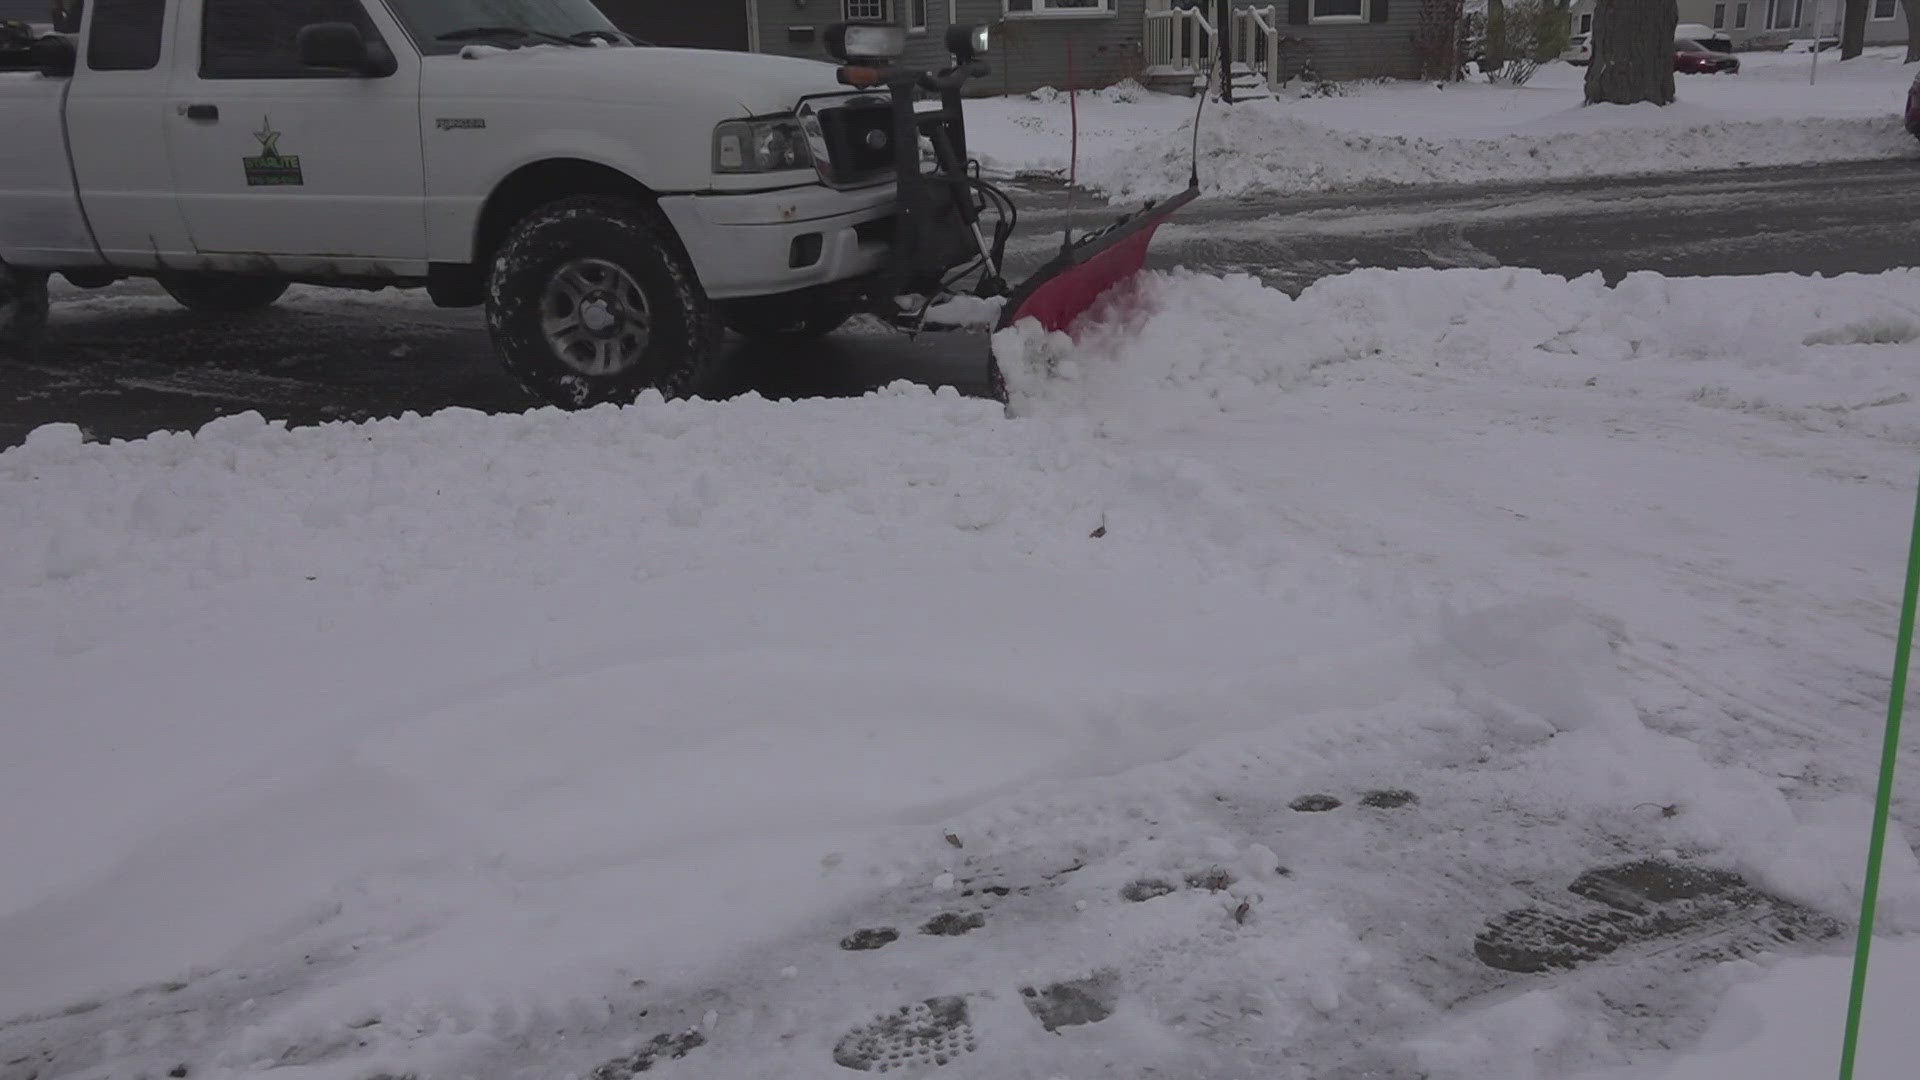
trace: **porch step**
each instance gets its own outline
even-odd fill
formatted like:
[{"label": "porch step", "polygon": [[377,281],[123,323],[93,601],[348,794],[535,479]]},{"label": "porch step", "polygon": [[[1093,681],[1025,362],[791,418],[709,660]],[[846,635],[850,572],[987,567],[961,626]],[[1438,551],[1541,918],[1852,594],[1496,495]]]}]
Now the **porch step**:
[{"label": "porch step", "polygon": [[[1236,63],[1231,68],[1229,81],[1232,88],[1233,97],[1237,100],[1248,100],[1269,99],[1273,96],[1263,76],[1245,63]],[[1193,93],[1203,93],[1209,82],[1205,73],[1193,77]]]},{"label": "porch step", "polygon": [[[1209,73],[1188,68],[1159,67],[1147,69],[1140,78],[1144,86],[1151,90],[1190,96],[1203,92],[1209,84]],[[1260,73],[1245,64],[1235,64],[1231,73],[1231,84],[1236,100],[1248,100],[1273,97]]]}]

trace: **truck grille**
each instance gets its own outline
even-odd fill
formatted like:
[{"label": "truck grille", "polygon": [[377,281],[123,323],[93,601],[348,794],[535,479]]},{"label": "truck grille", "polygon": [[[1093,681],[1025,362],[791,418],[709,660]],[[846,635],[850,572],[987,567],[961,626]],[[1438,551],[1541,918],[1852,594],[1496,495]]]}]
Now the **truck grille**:
[{"label": "truck grille", "polygon": [[829,178],[831,183],[847,185],[878,179],[891,173],[894,159],[891,106],[883,102],[878,104],[858,103],[820,110],[818,117],[826,146]]}]

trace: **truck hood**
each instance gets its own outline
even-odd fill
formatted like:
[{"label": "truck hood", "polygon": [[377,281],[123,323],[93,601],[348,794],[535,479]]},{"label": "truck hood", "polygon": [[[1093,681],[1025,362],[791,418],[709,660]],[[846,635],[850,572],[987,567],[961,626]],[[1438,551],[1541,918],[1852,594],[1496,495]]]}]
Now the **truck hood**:
[{"label": "truck hood", "polygon": [[745,116],[787,112],[804,96],[850,92],[836,81],[835,65],[812,60],[716,50],[645,47],[627,48],[571,48],[545,45],[506,50],[484,45],[467,47],[452,61],[486,70],[482,80],[495,93],[524,87],[544,98],[632,99],[636,97],[684,103],[693,110],[704,112],[717,106]]}]

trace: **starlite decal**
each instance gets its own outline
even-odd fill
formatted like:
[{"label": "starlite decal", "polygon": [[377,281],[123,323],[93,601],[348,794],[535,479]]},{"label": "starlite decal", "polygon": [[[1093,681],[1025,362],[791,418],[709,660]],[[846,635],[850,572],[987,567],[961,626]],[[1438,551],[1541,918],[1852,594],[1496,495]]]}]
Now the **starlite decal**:
[{"label": "starlite decal", "polygon": [[443,118],[437,118],[436,124],[439,130],[446,131],[460,129],[485,129],[488,125],[484,118]]},{"label": "starlite decal", "polygon": [[304,186],[304,180],[300,159],[297,155],[282,154],[278,146],[282,133],[274,130],[269,117],[263,117],[263,127],[252,135],[261,144],[261,155],[242,159],[248,186]]}]

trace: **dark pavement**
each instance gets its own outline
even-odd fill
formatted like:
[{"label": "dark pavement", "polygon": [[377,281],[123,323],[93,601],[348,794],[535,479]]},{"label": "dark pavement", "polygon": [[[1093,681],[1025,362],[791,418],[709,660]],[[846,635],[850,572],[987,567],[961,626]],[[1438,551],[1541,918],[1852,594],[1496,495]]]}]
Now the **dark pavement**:
[{"label": "dark pavement", "polygon": [[[1340,195],[1203,200],[1163,230],[1149,265],[1255,273],[1274,286],[1296,292],[1318,278],[1364,266],[1528,266],[1567,276],[1599,271],[1611,281],[1640,268],[1675,275],[1874,271],[1920,264],[1920,158],[1567,183],[1384,190]],[[240,319],[216,319],[179,310],[145,282],[128,282],[100,292],[58,291],[49,345],[36,363],[0,362],[0,446],[14,445],[39,423],[76,422],[97,438],[133,437],[157,430],[192,429],[219,415],[248,410],[301,423],[386,416],[457,406],[493,411],[525,409],[534,404],[496,368],[477,311],[436,311],[421,296],[301,290],[272,311]],[[807,348],[735,348],[701,392],[708,397],[756,392],[769,397],[853,395],[898,379],[984,391],[986,342],[981,334],[928,334],[916,340],[880,330],[840,333]],[[1011,276],[1046,255],[1064,220],[1064,190],[1023,190],[1022,243]],[[1081,210],[1079,221],[1090,225],[1113,212]]]}]

